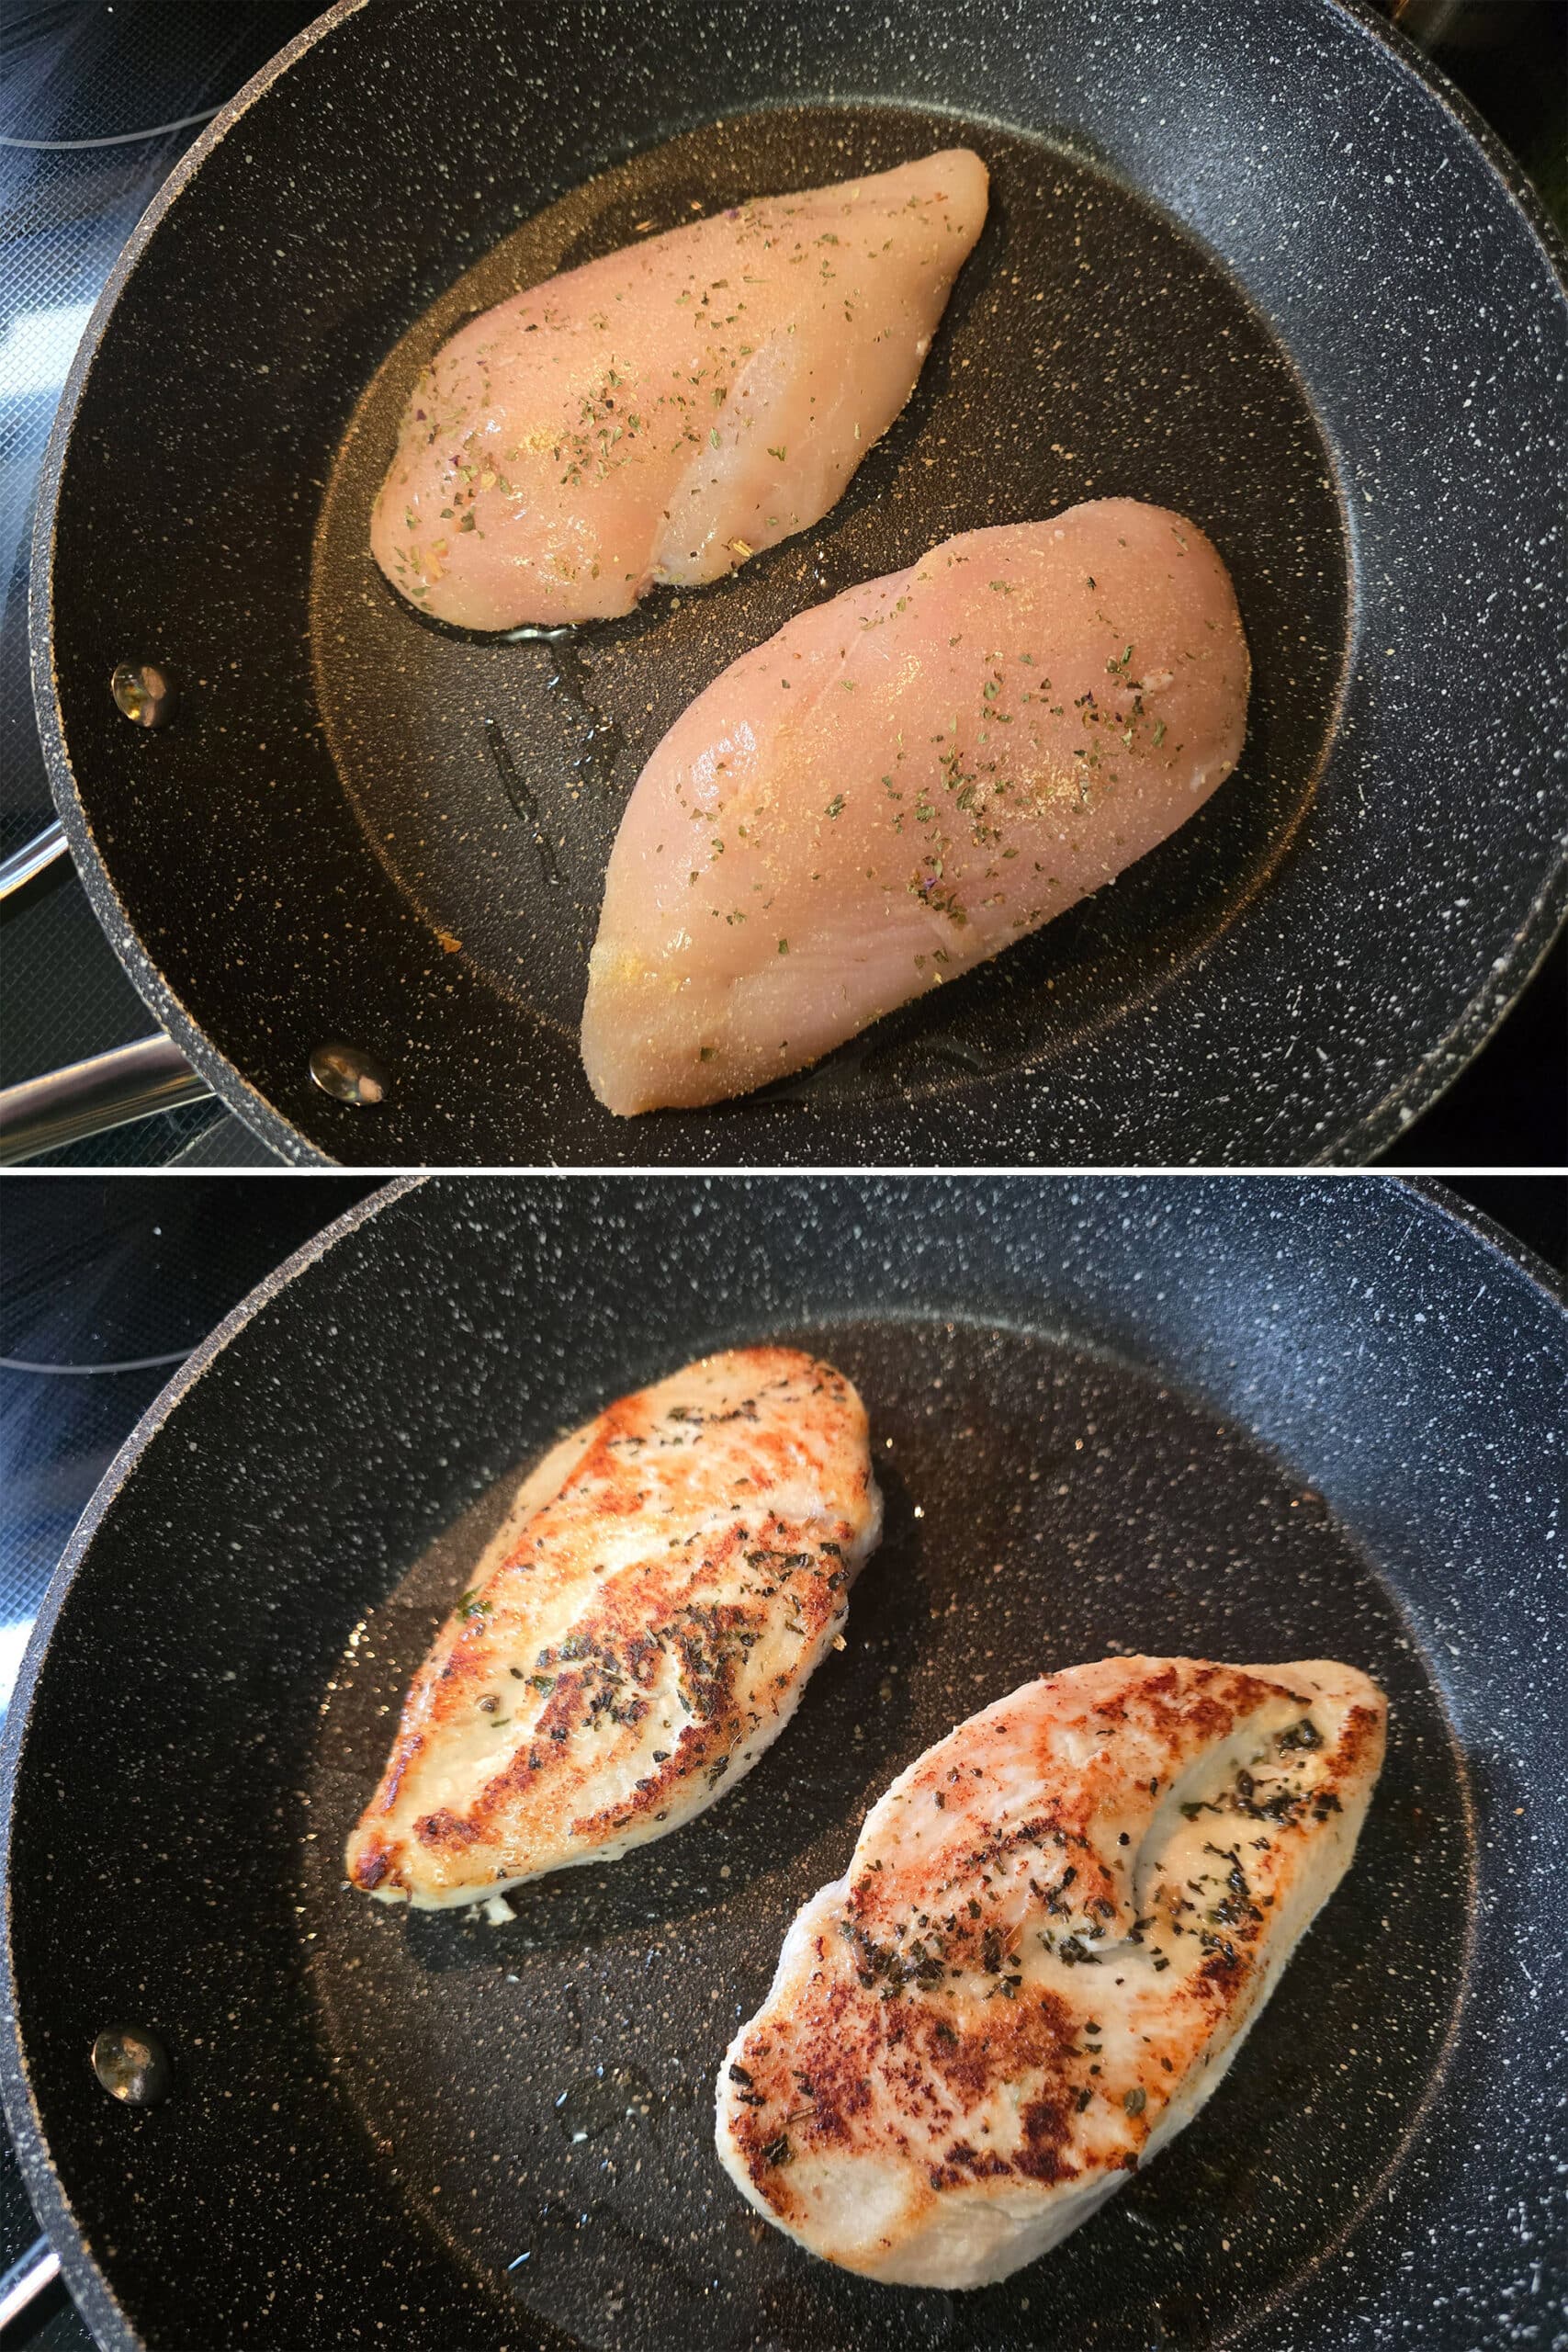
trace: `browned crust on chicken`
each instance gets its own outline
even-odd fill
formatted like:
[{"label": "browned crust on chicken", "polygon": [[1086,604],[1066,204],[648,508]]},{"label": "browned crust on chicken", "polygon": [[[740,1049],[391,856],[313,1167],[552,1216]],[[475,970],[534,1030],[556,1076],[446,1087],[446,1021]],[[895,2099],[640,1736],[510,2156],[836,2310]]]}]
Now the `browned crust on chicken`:
[{"label": "browned crust on chicken", "polygon": [[[720,2153],[754,2203],[816,2250],[874,2274],[969,2285],[897,2265],[954,2192],[1077,2187],[1082,2212],[1194,2111],[1193,2074],[1237,2039],[1323,1893],[1292,1927],[1282,1956],[1269,1936],[1300,1904],[1305,1849],[1328,1831],[1345,1849],[1326,1884],[1343,1870],[1382,1758],[1385,1709],[1376,1688],[1348,1668],[1324,1668],[1357,1687],[1338,1705],[1291,1669],[1115,1658],[1026,1687],[929,1750],[873,1810],[846,1878],[814,1899],[791,1930],[770,2001],[733,2043],[719,2086]],[[825,2160],[846,2155],[900,2176],[897,2225],[856,2253],[853,2226],[824,2209]],[[1227,1769],[1211,1788],[1190,1777],[1237,1738],[1265,1760]],[[1145,1842],[1183,1857],[1179,1874],[1156,1866]],[[1171,1808],[1177,1784],[1202,1793]]]},{"label": "browned crust on chicken", "polygon": [[640,1842],[701,1809],[737,1763],[743,1770],[774,1734],[844,1614],[850,1583],[877,1533],[880,1506],[870,1470],[864,1409],[852,1385],[831,1367],[789,1349],[760,1348],[716,1356],[615,1404],[559,1449],[559,1470],[505,1555],[462,1597],[410,1691],[399,1736],[376,1793],[349,1845],[349,1877],[366,1891],[436,1901],[465,1900],[569,1860]]}]

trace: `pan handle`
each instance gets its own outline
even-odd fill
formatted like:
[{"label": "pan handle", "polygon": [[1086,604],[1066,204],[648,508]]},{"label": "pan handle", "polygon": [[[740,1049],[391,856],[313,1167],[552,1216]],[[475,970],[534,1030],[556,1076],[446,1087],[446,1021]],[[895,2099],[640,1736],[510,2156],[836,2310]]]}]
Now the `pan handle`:
[{"label": "pan handle", "polygon": [[40,2237],[0,2278],[0,2331],[18,2316],[60,2276],[60,2260],[47,2237]]},{"label": "pan handle", "polygon": [[64,853],[67,845],[62,827],[56,821],[45,827],[20,849],[0,862],[0,901],[4,901]]},{"label": "pan handle", "polygon": [[43,1152],[206,1097],[211,1090],[169,1037],[160,1034],[0,1091],[0,1165],[16,1163]]}]

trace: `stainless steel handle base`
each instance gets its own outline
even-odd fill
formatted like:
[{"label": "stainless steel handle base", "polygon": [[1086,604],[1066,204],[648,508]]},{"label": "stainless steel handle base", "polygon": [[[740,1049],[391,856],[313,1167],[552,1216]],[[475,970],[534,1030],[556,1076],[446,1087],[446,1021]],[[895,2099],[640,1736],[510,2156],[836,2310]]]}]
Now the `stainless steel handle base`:
[{"label": "stainless steel handle base", "polygon": [[60,2276],[60,2262],[47,2237],[40,2237],[0,2278],[0,2330],[19,2315]]},{"label": "stainless steel handle base", "polygon": [[0,862],[0,902],[17,891],[65,852],[67,844],[63,830],[57,821],[43,829],[20,849]]},{"label": "stainless steel handle base", "polygon": [[40,1153],[209,1096],[210,1090],[170,1038],[161,1034],[0,1091],[0,1164],[16,1164]]}]

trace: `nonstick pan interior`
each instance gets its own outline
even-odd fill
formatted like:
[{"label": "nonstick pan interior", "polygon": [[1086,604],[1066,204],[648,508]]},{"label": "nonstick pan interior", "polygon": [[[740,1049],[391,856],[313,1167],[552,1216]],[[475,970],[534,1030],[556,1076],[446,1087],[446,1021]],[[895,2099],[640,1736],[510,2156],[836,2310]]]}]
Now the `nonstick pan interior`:
[{"label": "nonstick pan interior", "polygon": [[[108,1486],[64,1573],[11,1730],[7,1948],[17,2011],[6,2110],[74,2292],[108,2342],[197,2343],[670,2346],[1416,2343],[1431,2297],[1493,2312],[1540,2286],[1560,2021],[1531,2002],[1531,1954],[1558,1948],[1562,1895],[1546,1863],[1562,1765],[1548,1736],[1562,1645],[1552,1522],[1563,1316],[1525,1275],[1415,1191],[1389,1185],[717,1182],[435,1184],[352,1219],[232,1330]],[[1359,1859],[1211,2108],[1174,2148],[1052,2258],[979,2297],[878,2290],[818,2266],[747,2213],[711,2155],[710,2083],[735,2020],[757,2003],[796,1903],[842,1866],[865,1804],[932,1736],[1030,1675],[1120,1645],[1267,1660],[1323,1652],[1368,1667],[1391,1690],[1394,1742]],[[723,1804],[660,1846],[520,1892],[507,1926],[385,1912],[342,1887],[340,1841],[378,1765],[405,1677],[511,1473],[597,1400],[712,1345],[769,1333],[823,1347],[863,1385],[890,1505],[887,1540],[856,1588],[846,1652],[819,1669],[794,1726]],[[101,2025],[129,2017],[167,2036],[177,2093],[142,2118],[105,2100],[84,2060]],[[1480,1472],[1507,1395],[1508,1466]]]},{"label": "nonstick pan interior", "polygon": [[[59,501],[39,540],[39,694],[62,806],[99,910],[155,1009],[244,1114],[288,1153],[383,1160],[798,1162],[1354,1159],[1393,1135],[1471,1051],[1550,937],[1562,893],[1546,710],[1562,662],[1541,560],[1554,514],[1565,302],[1553,261],[1493,162],[1359,9],[1319,0],[1241,11],[1207,0],[1131,0],[1115,11],[976,1],[957,39],[949,11],[570,5],[544,16],[378,0],[338,10],[188,164],[138,240],[76,376],[54,451]],[[1243,768],[1191,826],[1092,902],[792,1084],[713,1112],[615,1122],[591,1100],[574,1034],[604,853],[639,763],[686,698],[793,612],[961,528],[1114,491],[1172,502],[1211,529],[1235,574],[1258,679]],[[382,584],[363,553],[364,520],[410,371],[436,334],[518,280],[747,191],[855,173],[963,137],[992,163],[998,199],[912,404],[830,517],[723,584],[560,643],[482,644],[419,621]],[[127,729],[104,690],[115,660],[170,663],[186,685],[178,722],[155,735]],[[331,1039],[374,1054],[388,1087],[374,1114],[329,1101],[308,1080],[309,1056]]]},{"label": "nonstick pan interior", "polygon": [[[1461,1984],[1465,1906],[1436,1916],[1424,1872],[1462,1884],[1468,1867],[1460,1770],[1430,1683],[1375,1572],[1325,1511],[1255,1442],[1127,1365],[1029,1329],[895,1316],[798,1326],[787,1335],[847,1370],[874,1404],[876,1468],[887,1485],[888,1534],[855,1596],[850,1651],[814,1677],[790,1737],[693,1834],[520,1893],[513,1927],[394,1915],[344,1897],[341,1849],[379,1768],[389,1719],[475,1555],[471,1523],[437,1545],[357,1634],[329,1705],[313,1779],[305,1905],[324,2031],[351,2102],[424,2219],[467,2267],[510,2281],[522,2304],[580,2343],[871,2347],[890,2339],[972,2348],[1069,2340],[1098,2346],[1212,2340],[1269,2303],[1339,2234],[1395,2157],[1431,2072]],[[1224,2108],[1053,2260],[978,2295],[888,2291],[804,2257],[737,2197],[713,2158],[713,2087],[724,2045],[766,1989],[788,1921],[809,1894],[843,1871],[860,1821],[896,1773],[965,1715],[1035,1676],[1117,1648],[1246,1659],[1352,1657],[1388,1686],[1400,1728],[1372,1827],[1352,1879],[1258,2034]],[[1353,2111],[1335,2097],[1346,2050],[1364,2038]]]}]

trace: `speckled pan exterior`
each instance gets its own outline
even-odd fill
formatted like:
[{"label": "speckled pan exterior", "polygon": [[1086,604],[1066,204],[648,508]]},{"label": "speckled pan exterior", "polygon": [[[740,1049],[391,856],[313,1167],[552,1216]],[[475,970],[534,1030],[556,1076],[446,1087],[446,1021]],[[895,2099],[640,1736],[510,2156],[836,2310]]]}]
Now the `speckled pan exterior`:
[{"label": "speckled pan exterior", "polygon": [[[1483,1040],[1546,948],[1568,891],[1560,591],[1567,307],[1560,250],[1517,170],[1463,106],[1355,0],[977,1],[964,9],[572,0],[550,10],[344,0],[241,96],[183,161],[112,277],[67,389],[41,503],[34,564],[37,699],[59,803],[96,909],[146,1000],[225,1098],[287,1157],[381,1164],[1353,1162],[1394,1138]],[[639,763],[663,727],[730,657],[828,592],[906,563],[943,535],[1114,490],[1184,507],[1213,534],[1235,573],[1257,664],[1252,734],[1240,771],[1193,823],[1095,900],[791,1084],[712,1112],[615,1122],[591,1100],[577,1060],[574,1025],[604,850]],[[410,616],[369,566],[362,524],[418,348],[524,269],[583,258],[704,200],[874,168],[963,136],[987,154],[998,198],[911,407],[824,523],[705,594],[667,596],[569,647],[477,642]],[[186,683],[179,719],[158,734],[126,727],[105,689],[116,661],[168,662]],[[306,1075],[311,1050],[341,1039],[377,1057],[390,1090],[374,1111],[330,1101]]]},{"label": "speckled pan exterior", "polygon": [[[254,1293],[170,1385],[111,1468],[48,1593],[5,1734],[2,2089],[29,2188],[77,2301],[105,2346],[517,2352],[541,2345],[658,2352],[1245,2346],[1250,2352],[1550,2345],[1567,2313],[1561,2087],[1564,2068],[1562,1415],[1568,1314],[1537,1268],[1435,1191],[1382,1179],[604,1179],[404,1183],[355,1211]],[[794,1909],[844,1865],[865,1807],[936,1735],[1033,1674],[1122,1646],[1255,1659],[1337,1655],[1375,1673],[1392,1697],[1391,1751],[1356,1861],[1204,2117],[1047,2260],[976,2296],[881,2289],[814,2262],[749,2212],[712,2154],[710,2086],[733,2025],[757,2007]],[[770,1335],[829,1351],[866,1396],[888,1527],[852,1600],[847,1648],[814,1675],[795,1723],[734,1794],[661,1845],[520,1891],[509,1925],[388,1911],[343,1886],[340,1841],[377,1773],[404,1679],[505,1497],[496,1484],[605,1396],[710,1346]],[[141,2116],[107,2099],[86,2064],[98,2029],[129,2020],[166,2037],[175,2095]]]}]

